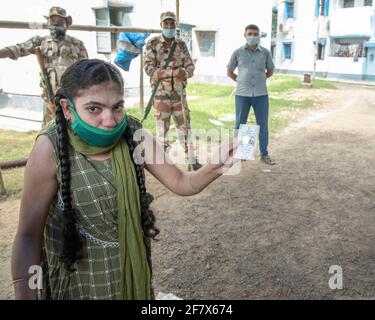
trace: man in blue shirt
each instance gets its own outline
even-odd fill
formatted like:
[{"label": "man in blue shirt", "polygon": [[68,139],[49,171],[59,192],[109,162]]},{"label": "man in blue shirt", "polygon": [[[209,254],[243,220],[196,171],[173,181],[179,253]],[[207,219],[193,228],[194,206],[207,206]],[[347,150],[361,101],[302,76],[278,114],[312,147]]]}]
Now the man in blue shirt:
[{"label": "man in blue shirt", "polygon": [[[260,126],[259,140],[261,159],[265,164],[274,165],[275,163],[268,154],[268,122],[269,102],[266,79],[273,75],[274,65],[269,50],[259,45],[260,36],[258,26],[251,24],[245,28],[246,45],[234,51],[227,66],[227,75],[232,79],[237,82],[237,88],[235,100],[236,110],[236,118],[235,129],[239,129],[240,124],[246,124],[251,105],[253,108],[257,124]],[[238,68],[238,75],[233,72]]]}]

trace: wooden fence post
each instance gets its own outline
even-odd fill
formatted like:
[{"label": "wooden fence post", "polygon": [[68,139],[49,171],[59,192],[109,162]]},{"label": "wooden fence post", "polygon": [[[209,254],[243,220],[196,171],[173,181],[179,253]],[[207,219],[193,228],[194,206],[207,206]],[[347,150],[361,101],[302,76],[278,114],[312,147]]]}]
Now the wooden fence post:
[{"label": "wooden fence post", "polygon": [[140,59],[140,109],[142,117],[144,113],[144,76],[143,72],[144,64],[143,54],[143,50],[141,48]]},{"label": "wooden fence post", "polygon": [[1,170],[0,168],[0,195],[6,195],[6,191],[3,180]]}]

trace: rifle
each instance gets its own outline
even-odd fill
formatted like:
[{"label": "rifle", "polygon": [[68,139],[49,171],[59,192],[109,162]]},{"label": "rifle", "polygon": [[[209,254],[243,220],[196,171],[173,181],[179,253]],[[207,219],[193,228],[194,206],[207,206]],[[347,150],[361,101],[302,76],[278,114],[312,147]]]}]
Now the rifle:
[{"label": "rifle", "polygon": [[41,72],[42,81],[43,81],[48,101],[48,107],[54,118],[56,111],[56,107],[53,101],[54,93],[51,86],[46,68],[44,62],[44,60],[40,47],[36,47],[38,48],[34,48],[33,52],[37,57]]},{"label": "rifle", "polygon": [[190,122],[188,119],[189,115],[189,111],[185,103],[185,100],[182,96],[181,98],[182,112],[183,116],[184,126],[184,140],[185,152],[185,156],[188,162],[188,171],[195,171],[195,164],[190,162],[192,160],[196,161],[195,157],[194,152],[195,151],[190,148],[189,147],[189,138],[190,140],[189,133]]},{"label": "rifle", "polygon": [[[190,123],[189,110],[183,95],[181,95],[180,100],[182,106],[182,110],[184,126],[184,140],[185,152],[185,156],[188,162],[188,171],[194,171],[198,169],[199,169],[200,165],[197,165],[197,163],[191,163],[192,159],[196,162],[197,162],[194,151],[191,144],[189,148],[189,131]],[[181,39],[181,31],[182,30],[178,29],[177,34],[177,38]],[[178,4],[177,7],[178,9]]]}]

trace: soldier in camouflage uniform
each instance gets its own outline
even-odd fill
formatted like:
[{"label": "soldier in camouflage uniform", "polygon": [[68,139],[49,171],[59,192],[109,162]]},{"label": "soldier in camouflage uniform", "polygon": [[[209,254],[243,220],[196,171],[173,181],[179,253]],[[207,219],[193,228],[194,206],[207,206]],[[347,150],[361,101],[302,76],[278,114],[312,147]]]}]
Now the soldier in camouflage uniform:
[{"label": "soldier in camouflage uniform", "polygon": [[[165,12],[161,14],[161,26],[163,29],[162,35],[153,38],[148,41],[145,48],[144,57],[144,65],[146,74],[150,76],[151,86],[153,90],[158,80],[162,81],[157,89],[153,103],[155,110],[155,115],[158,141],[163,145],[166,150],[169,146],[168,132],[169,130],[171,116],[174,120],[179,141],[183,145],[188,156],[189,163],[192,164],[194,170],[199,169],[201,165],[198,163],[194,154],[193,143],[190,134],[190,119],[185,90],[187,83],[187,79],[192,77],[194,72],[195,67],[186,45],[185,42],[175,37],[176,31],[176,15],[172,12]],[[167,59],[174,43],[176,43],[175,51],[167,67],[165,67]],[[184,118],[184,117],[186,117],[186,128]]]},{"label": "soldier in camouflage uniform", "polygon": [[[77,61],[88,57],[86,49],[82,41],[70,36],[66,35],[66,31],[72,23],[72,17],[67,15],[65,9],[58,7],[52,7],[49,11],[49,15],[44,17],[48,20],[48,24],[50,31],[50,35],[44,37],[36,36],[23,43],[18,44],[4,48],[0,50],[0,58],[10,58],[16,61],[19,57],[23,57],[34,53],[35,48],[40,47],[44,62],[48,75],[49,81],[54,94],[59,87],[61,76],[68,67]],[[45,84],[41,80],[41,85],[43,89],[44,109],[43,123],[46,123],[53,119],[53,116],[50,109]]]}]

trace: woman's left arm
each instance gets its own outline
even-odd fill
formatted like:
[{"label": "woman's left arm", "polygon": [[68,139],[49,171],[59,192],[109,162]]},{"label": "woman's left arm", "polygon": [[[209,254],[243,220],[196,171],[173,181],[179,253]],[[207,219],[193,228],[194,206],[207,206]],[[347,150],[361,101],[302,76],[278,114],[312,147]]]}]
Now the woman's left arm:
[{"label": "woman's left arm", "polygon": [[191,172],[186,172],[181,170],[174,164],[171,161],[164,151],[162,147],[147,130],[143,129],[143,139],[142,146],[145,152],[144,156],[145,166],[148,171],[157,179],[170,190],[175,193],[182,196],[188,196],[196,194],[202,191],[203,189],[229,169],[233,164],[235,160],[233,158],[233,150],[236,145],[232,142],[226,141],[221,143],[220,147],[216,152],[209,163],[205,165],[197,171]]}]

